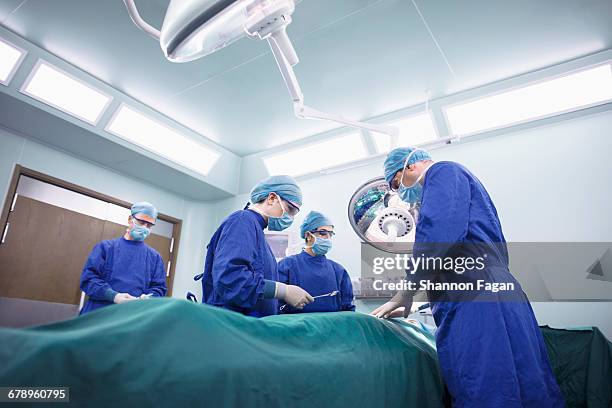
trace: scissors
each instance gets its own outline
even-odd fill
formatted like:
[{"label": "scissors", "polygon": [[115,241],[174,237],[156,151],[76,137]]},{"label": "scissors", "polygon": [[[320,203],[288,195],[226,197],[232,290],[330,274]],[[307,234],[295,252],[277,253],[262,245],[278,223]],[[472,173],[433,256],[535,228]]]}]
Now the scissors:
[{"label": "scissors", "polygon": [[[313,296],[313,299],[325,297],[329,297],[337,295],[340,292],[336,290],[329,293],[315,296]],[[280,307],[280,310],[282,310],[288,305],[286,304],[285,304]]]},{"label": "scissors", "polygon": [[329,293],[315,296],[312,297],[315,298],[328,297],[337,295],[340,292],[336,290]]}]

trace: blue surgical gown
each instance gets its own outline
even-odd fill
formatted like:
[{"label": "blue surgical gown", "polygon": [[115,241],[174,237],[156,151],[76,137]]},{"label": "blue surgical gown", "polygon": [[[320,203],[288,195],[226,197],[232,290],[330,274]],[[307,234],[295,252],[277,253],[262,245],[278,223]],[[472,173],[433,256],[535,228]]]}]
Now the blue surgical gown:
[{"label": "blue surgical gown", "polygon": [[[487,298],[488,301],[441,301],[432,303],[432,311],[438,328],[436,334],[437,351],[443,376],[453,399],[453,407],[537,407],[562,407],[564,403],[550,365],[545,344],[529,302],[520,288],[520,298],[504,301]],[[469,244],[488,246],[489,259],[484,273],[490,281],[516,282],[509,271],[507,247],[495,206],[481,182],[464,167],[454,162],[438,162],[430,167],[425,176],[421,207],[416,229],[415,253],[430,251],[426,256],[444,256],[458,250],[454,248]]]},{"label": "blue surgical gown", "polygon": [[354,311],[352,282],[348,273],[340,264],[329,259],[324,255],[311,256],[306,250],[296,255],[290,256],[280,261],[278,266],[280,281],[289,284],[299,286],[313,296],[325,294],[335,291],[340,291],[336,296],[316,298],[314,302],[307,305],[302,310],[294,308],[289,305],[285,306],[281,312],[285,313]]},{"label": "blue surgical gown", "polygon": [[133,296],[138,297],[143,294],[153,294],[153,296],[162,297],[166,295],[167,289],[164,262],[161,256],[157,251],[141,241],[126,240],[124,237],[102,241],[95,246],[89,256],[82,272],[80,284],[81,289],[89,298],[80,313],[86,313],[99,308],[113,304],[114,294],[119,293],[128,293]]},{"label": "blue surgical gown", "polygon": [[270,247],[265,238],[264,229],[267,225],[263,217],[255,211],[248,209],[235,212],[225,219],[214,234],[208,246],[204,272],[201,277],[203,288],[203,302],[212,305],[235,311],[249,316],[260,317],[276,314],[278,309],[278,301],[274,299],[264,299],[264,280],[278,281],[277,262]]}]

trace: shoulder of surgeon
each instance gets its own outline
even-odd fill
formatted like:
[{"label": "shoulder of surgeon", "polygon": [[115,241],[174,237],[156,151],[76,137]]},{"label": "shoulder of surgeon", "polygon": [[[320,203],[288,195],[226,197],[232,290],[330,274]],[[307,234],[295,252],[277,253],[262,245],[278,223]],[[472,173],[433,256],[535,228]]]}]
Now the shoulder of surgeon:
[{"label": "shoulder of surgeon", "polygon": [[103,240],[97,243],[95,247],[103,250],[106,251],[120,244],[124,238],[122,237],[124,236],[121,236],[116,238],[105,240]]},{"label": "shoulder of surgeon", "polygon": [[344,271],[346,271],[344,267],[339,263],[335,261],[328,258],[327,257],[327,261],[332,265],[335,270]]},{"label": "shoulder of surgeon", "polygon": [[436,174],[450,175],[454,174],[455,175],[463,174],[468,176],[472,176],[469,170],[459,163],[450,161],[440,161],[434,163],[427,172],[426,178],[428,176],[432,176]]},{"label": "shoulder of surgeon", "polygon": [[300,253],[288,256],[285,257],[278,262],[279,267],[286,265],[289,265],[294,263],[297,258],[301,253],[300,251]]},{"label": "shoulder of surgeon", "polygon": [[145,244],[144,246],[147,250],[152,256],[157,258],[162,259],[161,254],[154,248],[149,245],[145,242],[143,243]]},{"label": "shoulder of surgeon", "polygon": [[222,223],[222,226],[235,226],[245,227],[249,225],[253,225],[259,229],[263,229],[260,220],[260,216],[252,210],[238,210],[226,217]]},{"label": "shoulder of surgeon", "polygon": [[[100,241],[96,246],[101,249],[105,252],[107,252],[113,248],[121,243],[124,238],[122,236],[114,239]],[[145,242],[144,243],[143,247],[154,256],[161,258],[161,256],[158,251],[150,246]]]}]

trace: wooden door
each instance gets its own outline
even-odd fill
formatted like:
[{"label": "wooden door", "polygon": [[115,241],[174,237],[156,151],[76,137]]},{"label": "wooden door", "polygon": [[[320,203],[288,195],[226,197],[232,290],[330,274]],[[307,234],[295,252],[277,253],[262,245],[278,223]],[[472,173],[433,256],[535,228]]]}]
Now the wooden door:
[{"label": "wooden door", "polygon": [[9,216],[9,227],[4,242],[0,247],[0,297],[27,299],[58,303],[78,305],[80,300],[79,280],[83,266],[92,248],[102,237],[105,221],[26,197],[18,196],[14,209]]}]

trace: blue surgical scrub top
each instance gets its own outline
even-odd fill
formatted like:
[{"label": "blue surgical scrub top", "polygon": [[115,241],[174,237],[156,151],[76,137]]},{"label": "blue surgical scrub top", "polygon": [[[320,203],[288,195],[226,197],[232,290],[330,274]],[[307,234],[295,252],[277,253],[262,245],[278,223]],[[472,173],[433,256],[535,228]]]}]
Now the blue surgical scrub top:
[{"label": "blue surgical scrub top", "polygon": [[[505,301],[500,291],[499,299],[489,296],[487,301],[432,301],[432,310],[437,327],[436,338],[438,356],[443,376],[453,399],[453,407],[531,407],[538,408],[563,406],[563,400],[551,368],[543,338],[528,300],[509,271],[506,242],[495,206],[481,182],[462,165],[452,162],[439,162],[432,165],[425,175],[420,213],[416,229],[414,254],[424,252],[431,257],[449,255],[462,256],[461,251],[474,251],[486,247],[488,256],[485,270],[479,273],[490,281],[516,282],[519,295]],[[476,271],[464,272],[467,278]]]},{"label": "blue surgical scrub top", "polygon": [[277,262],[269,245],[265,238],[264,230],[267,224],[263,216],[250,209],[234,212],[224,220],[212,237],[207,250],[204,273],[201,277],[203,288],[203,302],[212,305],[235,311],[249,316],[260,317],[277,314],[278,304],[277,299],[264,299],[264,292],[265,280],[278,281]]},{"label": "blue surgical scrub top", "polygon": [[303,250],[301,253],[282,259],[279,263],[279,271],[280,281],[289,284],[299,286],[305,290],[312,296],[325,294],[335,291],[340,291],[336,296],[316,298],[314,302],[310,303],[300,310],[287,305],[283,308],[282,313],[332,312],[343,311],[354,311],[352,282],[348,273],[339,263],[329,259],[324,255],[313,256]]},{"label": "blue surgical scrub top", "polygon": [[164,297],[167,291],[164,261],[159,253],[142,241],[127,240],[123,237],[115,239],[102,241],[95,246],[89,256],[82,271],[80,285],[81,289],[89,298],[80,313],[82,314],[112,304],[116,293],[128,293],[133,296],[138,297],[143,294],[152,294],[157,297]]}]

